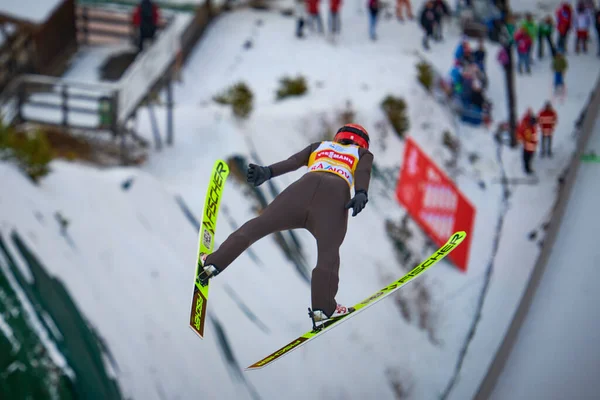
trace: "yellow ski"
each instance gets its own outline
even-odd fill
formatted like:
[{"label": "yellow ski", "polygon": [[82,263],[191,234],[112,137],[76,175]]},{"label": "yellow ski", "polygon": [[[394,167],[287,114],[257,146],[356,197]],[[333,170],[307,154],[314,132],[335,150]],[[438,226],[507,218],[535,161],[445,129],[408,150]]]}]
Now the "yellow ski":
[{"label": "yellow ski", "polygon": [[222,160],[217,160],[214,165],[205,201],[199,236],[198,254],[195,272],[195,279],[190,318],[189,327],[203,339],[206,315],[209,285],[202,285],[197,277],[201,271],[201,258],[203,254],[210,254],[213,250],[217,219],[220,206],[221,197],[226,179],[229,174],[229,168],[226,162]]},{"label": "yellow ski", "polygon": [[[428,258],[400,279],[390,284],[371,296],[352,307],[353,311],[348,314],[327,320],[323,323],[317,326],[313,320],[313,329],[282,347],[278,350],[245,369],[247,370],[254,370],[262,368],[303,345],[309,341],[326,332],[333,327],[357,314],[359,312],[388,296],[421,274],[444,258],[458,246],[465,238],[467,234],[463,230],[453,234],[448,241]],[[309,307],[309,315],[312,319],[312,312]]]}]

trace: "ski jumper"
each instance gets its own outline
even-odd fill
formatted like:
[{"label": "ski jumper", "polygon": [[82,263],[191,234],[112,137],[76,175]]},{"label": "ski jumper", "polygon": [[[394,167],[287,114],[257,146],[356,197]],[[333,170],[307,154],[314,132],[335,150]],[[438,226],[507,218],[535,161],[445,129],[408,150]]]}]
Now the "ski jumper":
[{"label": "ski jumper", "polygon": [[368,191],[373,160],[373,154],[366,149],[355,145],[344,145],[334,142],[325,141],[312,144],[285,160],[268,166],[272,172],[271,178],[294,171],[303,166],[308,166],[308,172],[281,192],[263,211],[260,215],[248,221],[226,239],[218,249],[206,258],[205,265],[213,265],[221,272],[229,266],[238,256],[255,242],[272,233],[280,231],[303,228],[308,230],[317,241],[317,264],[312,272],[311,287],[311,300],[313,310],[322,310],[328,317],[335,311],[337,304],[335,297],[338,290],[340,257],[339,249],[343,242],[347,231],[348,211],[344,208],[350,199],[351,189]]}]

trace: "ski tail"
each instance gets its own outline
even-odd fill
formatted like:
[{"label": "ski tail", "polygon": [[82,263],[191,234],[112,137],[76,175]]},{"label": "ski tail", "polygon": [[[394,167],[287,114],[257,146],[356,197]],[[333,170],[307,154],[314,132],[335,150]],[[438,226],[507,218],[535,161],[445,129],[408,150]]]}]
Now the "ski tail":
[{"label": "ski tail", "polygon": [[192,301],[189,325],[191,329],[198,334],[203,339],[206,316],[209,284],[202,285],[197,277],[201,271],[202,263],[201,257],[205,254],[209,254],[213,251],[217,220],[223,191],[226,180],[229,174],[229,168],[226,162],[222,160],[217,160],[214,164],[209,185],[206,196],[199,234],[199,239],[197,259],[194,280],[194,289]]},{"label": "ski tail", "polygon": [[348,319],[398,290],[405,285],[423,273],[443,259],[462,243],[467,235],[465,231],[458,231],[451,236],[445,244],[438,249],[426,259],[401,278],[380,290],[369,297],[353,306],[354,310],[351,313],[327,320],[318,326],[317,330],[313,329],[292,341],[268,356],[246,368],[246,370],[256,370],[262,368],[305,344],[309,341],[326,332],[331,328]]}]

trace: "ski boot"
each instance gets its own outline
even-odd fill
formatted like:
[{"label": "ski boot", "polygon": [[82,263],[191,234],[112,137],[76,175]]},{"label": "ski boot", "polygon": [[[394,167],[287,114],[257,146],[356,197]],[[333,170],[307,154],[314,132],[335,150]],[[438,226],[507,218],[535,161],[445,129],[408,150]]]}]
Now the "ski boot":
[{"label": "ski boot", "polygon": [[208,255],[203,253],[200,258],[200,271],[197,278],[201,285],[205,287],[208,283],[208,280],[213,277],[219,274],[220,271],[213,265],[209,264],[208,266],[204,264]]},{"label": "ski boot", "polygon": [[[314,310],[314,311],[309,308],[309,316],[313,323],[313,330],[315,331],[320,330],[323,325],[325,321],[346,315],[351,313],[356,310],[352,307],[346,307],[342,305],[337,304],[336,308],[331,316],[327,317],[325,313],[321,310]],[[317,325],[318,321],[321,324]]]}]

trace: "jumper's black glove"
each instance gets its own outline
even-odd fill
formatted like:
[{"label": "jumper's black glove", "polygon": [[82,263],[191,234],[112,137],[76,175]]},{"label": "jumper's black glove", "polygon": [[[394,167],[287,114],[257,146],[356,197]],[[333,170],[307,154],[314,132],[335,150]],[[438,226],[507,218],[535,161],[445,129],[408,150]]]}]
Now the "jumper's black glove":
[{"label": "jumper's black glove", "polygon": [[247,173],[247,182],[252,184],[255,186],[259,186],[271,178],[272,172],[269,167],[259,166],[254,164],[250,164]]},{"label": "jumper's black glove", "polygon": [[345,209],[353,208],[352,216],[354,217],[363,210],[368,201],[368,196],[366,190],[360,190],[355,192],[355,195],[346,206]]}]

